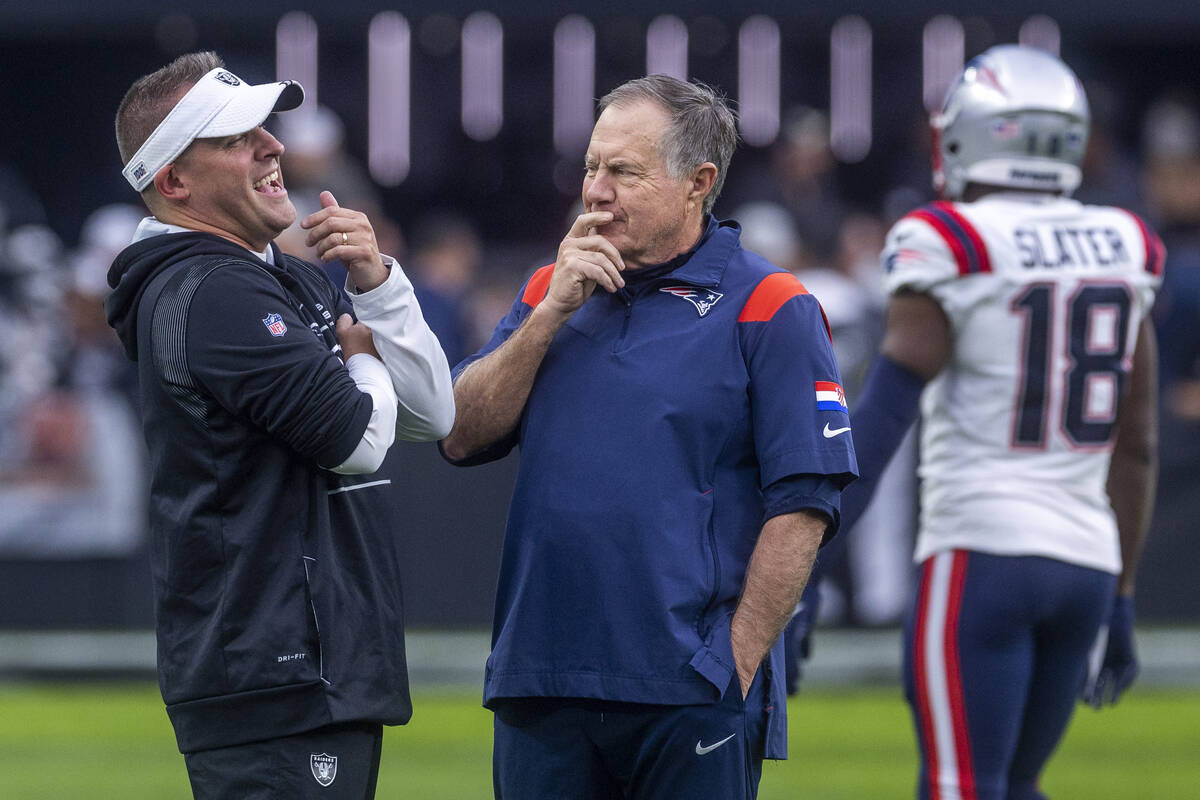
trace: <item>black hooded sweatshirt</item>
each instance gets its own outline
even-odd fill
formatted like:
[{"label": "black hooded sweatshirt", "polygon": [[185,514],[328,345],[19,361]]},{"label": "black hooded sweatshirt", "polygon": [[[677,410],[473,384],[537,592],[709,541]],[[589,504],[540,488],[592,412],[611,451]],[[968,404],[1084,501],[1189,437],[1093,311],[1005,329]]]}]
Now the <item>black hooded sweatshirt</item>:
[{"label": "black hooded sweatshirt", "polygon": [[333,320],[352,309],[345,297],[319,268],[274,250],[275,266],[221,237],[202,233],[171,233],[140,240],[119,254],[109,272],[108,318],[137,367],[151,467],[151,554],[155,596],[159,683],[182,753],[301,733],[335,722],[366,720],[402,725],[411,715],[404,650],[394,499],[380,476],[339,475],[328,470],[348,459],[367,428],[373,401],[356,387],[339,358]]}]

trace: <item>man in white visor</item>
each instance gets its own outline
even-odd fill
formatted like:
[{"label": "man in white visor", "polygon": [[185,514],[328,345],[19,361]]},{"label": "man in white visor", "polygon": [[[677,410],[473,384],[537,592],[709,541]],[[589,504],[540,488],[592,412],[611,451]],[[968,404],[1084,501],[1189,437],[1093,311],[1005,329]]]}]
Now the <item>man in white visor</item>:
[{"label": "man in white visor", "polygon": [[285,147],[262,126],[270,113],[300,107],[304,90],[295,82],[249,85],[209,52],[186,55],[133,83],[117,111],[116,132],[126,177],[151,212],[109,270],[108,320],[139,367],[140,394],[152,467],[151,521],[160,685],[196,798],[373,798],[384,725],[404,724],[411,714],[404,653],[397,539],[403,530],[383,460],[394,439],[435,441],[449,432],[455,409],[446,358],[424,319],[401,267],[379,252],[372,226],[363,213],[339,207],[331,192],[321,192],[321,209],[299,223],[323,261],[341,260],[349,272],[344,295],[319,267],[283,254],[272,241],[297,219],[279,163]]}]

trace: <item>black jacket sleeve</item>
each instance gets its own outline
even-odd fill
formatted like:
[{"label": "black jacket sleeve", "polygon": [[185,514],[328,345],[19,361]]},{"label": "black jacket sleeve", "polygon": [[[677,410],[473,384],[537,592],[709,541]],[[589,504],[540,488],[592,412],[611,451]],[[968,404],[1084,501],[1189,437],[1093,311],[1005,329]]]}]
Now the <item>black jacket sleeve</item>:
[{"label": "black jacket sleeve", "polygon": [[292,300],[269,273],[251,265],[236,264],[215,269],[207,275],[196,290],[187,312],[185,342],[188,371],[226,410],[251,422],[323,467],[333,467],[344,461],[359,443],[368,423],[373,405],[369,395],[358,390],[341,361],[298,315]]}]

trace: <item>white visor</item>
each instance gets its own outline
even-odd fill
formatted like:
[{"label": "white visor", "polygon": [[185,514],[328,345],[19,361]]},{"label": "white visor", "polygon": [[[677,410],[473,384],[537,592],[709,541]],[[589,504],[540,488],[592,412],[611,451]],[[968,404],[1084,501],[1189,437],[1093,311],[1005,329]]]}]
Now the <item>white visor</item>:
[{"label": "white visor", "polygon": [[215,138],[243,133],[260,125],[271,112],[294,109],[303,102],[304,92],[299,82],[287,81],[270,84],[250,85],[223,68],[215,68],[202,77],[178,102],[124,167],[123,176],[139,193],[151,183],[159,170],[175,161],[196,138]]}]

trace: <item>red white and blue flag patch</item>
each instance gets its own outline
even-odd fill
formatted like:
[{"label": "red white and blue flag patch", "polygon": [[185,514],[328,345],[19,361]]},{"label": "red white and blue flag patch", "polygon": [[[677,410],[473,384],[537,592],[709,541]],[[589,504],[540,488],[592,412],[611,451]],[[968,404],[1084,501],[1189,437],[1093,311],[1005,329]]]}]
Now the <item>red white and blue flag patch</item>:
[{"label": "red white and blue flag patch", "polygon": [[827,381],[815,381],[814,385],[817,404],[817,409],[821,411],[840,411],[848,414],[848,409],[843,388],[838,383]]},{"label": "red white and blue flag patch", "polygon": [[286,325],[283,321],[281,315],[277,313],[271,313],[261,321],[273,337],[281,337],[285,335],[287,331]]},{"label": "red white and blue flag patch", "polygon": [[990,125],[990,131],[992,138],[998,141],[1010,141],[1019,138],[1021,134],[1021,126],[1019,121],[1015,119],[999,119],[993,121]]}]

